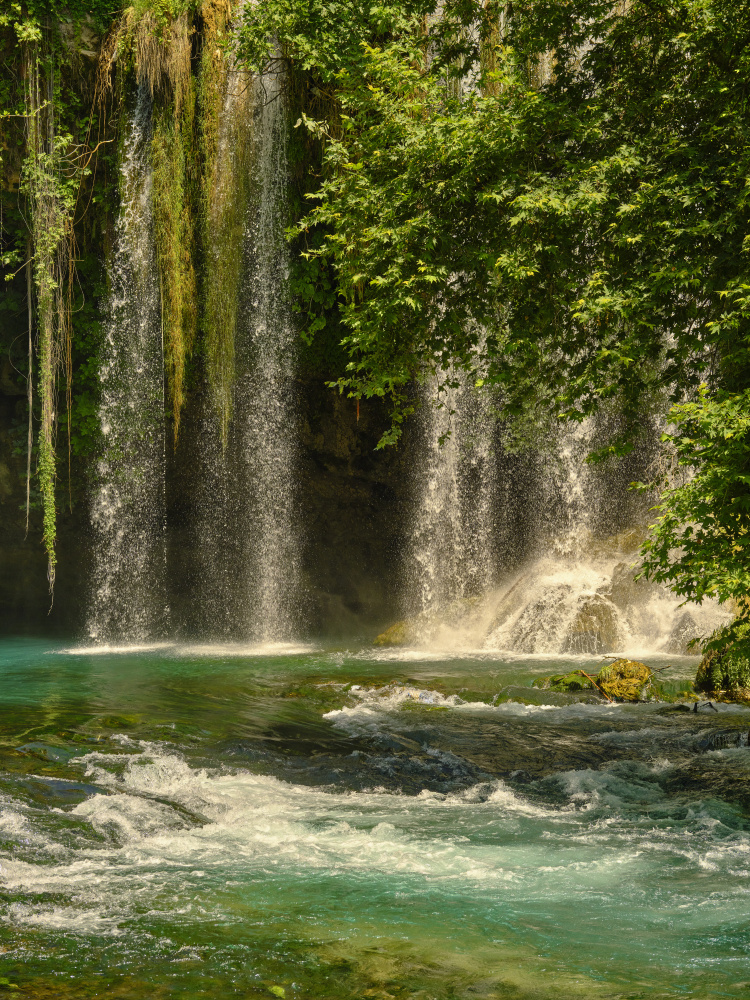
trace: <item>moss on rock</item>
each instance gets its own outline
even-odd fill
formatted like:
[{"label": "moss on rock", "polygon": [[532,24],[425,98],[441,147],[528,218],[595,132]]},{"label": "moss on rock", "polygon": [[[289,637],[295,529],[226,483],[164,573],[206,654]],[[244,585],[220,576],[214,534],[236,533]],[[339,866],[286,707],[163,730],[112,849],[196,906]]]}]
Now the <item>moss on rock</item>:
[{"label": "moss on rock", "polygon": [[734,622],[714,633],[699,665],[694,684],[695,690],[708,693],[715,697],[723,694],[735,700],[750,700],[750,623],[740,623]]},{"label": "moss on rock", "polygon": [[407,620],[403,620],[395,623],[375,638],[374,645],[381,646],[401,646],[406,645],[414,639],[413,624]]},{"label": "moss on rock", "polygon": [[533,682],[533,687],[564,693],[575,693],[585,690],[596,690],[596,685],[585,674],[580,671],[574,671],[568,674],[552,675],[553,676],[538,679]]},{"label": "moss on rock", "polygon": [[603,596],[595,595],[580,605],[578,612],[570,628],[564,647],[564,652],[596,654],[616,649],[619,636],[617,613],[613,604]]},{"label": "moss on rock", "polygon": [[637,702],[643,700],[652,687],[653,673],[648,666],[638,661],[621,658],[601,668],[598,674],[590,675],[580,669],[565,675],[556,675],[536,680],[532,686],[562,693],[575,693],[586,690],[597,691],[613,701]]},{"label": "moss on rock", "polygon": [[597,684],[608,697],[621,701],[638,701],[643,700],[652,683],[653,673],[649,667],[641,662],[621,658],[602,667],[597,676]]}]

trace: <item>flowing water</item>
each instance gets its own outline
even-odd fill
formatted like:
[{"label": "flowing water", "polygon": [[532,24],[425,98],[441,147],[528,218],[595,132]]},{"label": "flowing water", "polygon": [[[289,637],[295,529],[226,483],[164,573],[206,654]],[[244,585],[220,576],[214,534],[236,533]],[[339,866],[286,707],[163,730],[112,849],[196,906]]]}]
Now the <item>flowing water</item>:
[{"label": "flowing water", "polygon": [[415,501],[407,573],[408,606],[411,611],[427,612],[456,600],[485,592],[492,585],[494,573],[493,526],[496,477],[493,449],[494,424],[487,396],[474,390],[461,373],[455,386],[448,385],[440,390],[434,380],[427,384],[421,414],[421,450],[414,469]]},{"label": "flowing water", "polygon": [[407,616],[386,641],[407,641],[431,649],[480,649],[498,654],[688,654],[691,642],[704,640],[733,617],[713,601],[687,605],[666,588],[641,578],[639,548],[646,535],[645,521],[652,516],[626,485],[634,470],[614,463],[605,472],[585,462],[601,431],[594,418],[562,428],[540,451],[523,457],[540,468],[524,491],[529,554],[519,563],[516,552],[519,531],[509,518],[502,499],[522,490],[516,481],[502,482],[498,461],[497,414],[489,398],[459,378],[458,384],[441,390],[439,407],[429,397],[421,413],[423,447],[420,459],[414,463],[415,499],[410,548],[407,557]]},{"label": "flowing water", "polygon": [[[300,525],[295,515],[296,423],[295,385],[296,333],[292,320],[289,287],[289,258],[284,233],[288,220],[286,141],[287,116],[282,83],[277,74],[264,74],[251,85],[238,73],[231,73],[221,117],[217,180],[221,181],[213,195],[218,206],[211,220],[214,262],[219,288],[209,293],[216,300],[212,314],[218,323],[236,326],[219,362],[228,370],[218,380],[232,401],[214,400],[218,411],[205,420],[200,451],[203,467],[199,503],[203,512],[198,549],[202,560],[200,597],[203,633],[261,641],[281,641],[292,635],[299,618],[299,569]],[[227,440],[222,447],[220,424],[225,417],[228,421]],[[231,294],[235,302],[217,301]]]},{"label": "flowing water", "polygon": [[116,242],[109,272],[111,290],[107,304],[100,371],[101,395],[98,409],[103,444],[95,470],[96,481],[91,510],[94,562],[87,630],[92,641],[145,641],[161,634],[167,622],[165,567],[165,468],[163,348],[151,200],[152,179],[150,158],[151,110],[148,88],[142,84],[125,132],[121,176],[121,202],[116,231]]},{"label": "flowing water", "polygon": [[[2,714],[0,974],[24,998],[320,997],[541,998],[745,997],[750,984],[748,905],[750,898],[750,710],[724,705],[693,712],[687,704],[589,704],[529,687],[534,677],[580,664],[593,670],[596,659],[374,651],[360,642],[347,649],[228,645],[121,649],[119,653],[6,639],[0,648]],[[677,695],[695,670],[695,659],[652,657],[667,688]]]},{"label": "flowing water", "polygon": [[288,248],[284,237],[288,210],[287,191],[289,180],[286,153],[286,112],[282,78],[277,74],[265,74],[255,82],[257,132],[255,157],[258,191],[257,207],[246,235],[249,246],[250,272],[248,278],[249,352],[253,363],[238,383],[238,417],[247,482],[254,491],[254,503],[248,528],[253,538],[246,568],[250,634],[259,640],[281,640],[291,636],[298,594],[298,520],[295,516],[296,415],[294,388],[296,332],[292,322]]}]

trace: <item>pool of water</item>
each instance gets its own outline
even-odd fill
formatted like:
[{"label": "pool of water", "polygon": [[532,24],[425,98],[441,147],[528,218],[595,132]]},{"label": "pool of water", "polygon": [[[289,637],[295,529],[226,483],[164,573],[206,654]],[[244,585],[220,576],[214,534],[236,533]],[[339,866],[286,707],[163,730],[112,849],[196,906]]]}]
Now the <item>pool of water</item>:
[{"label": "pool of water", "polygon": [[[0,978],[0,988],[24,998],[194,998],[203,997],[543,998],[747,997],[750,983],[750,711],[733,705],[694,711],[681,704],[594,705],[530,688],[534,677],[595,661],[395,652],[303,646],[168,645],[101,650],[4,640],[0,645]],[[695,659],[650,660],[675,695],[695,673]]]}]

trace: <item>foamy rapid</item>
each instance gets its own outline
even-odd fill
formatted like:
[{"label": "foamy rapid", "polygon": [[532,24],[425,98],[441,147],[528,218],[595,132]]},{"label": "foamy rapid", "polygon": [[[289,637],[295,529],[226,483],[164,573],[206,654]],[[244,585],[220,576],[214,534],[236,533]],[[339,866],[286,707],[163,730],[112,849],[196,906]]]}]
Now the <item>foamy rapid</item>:
[{"label": "foamy rapid", "polygon": [[517,795],[501,781],[485,782],[457,794],[420,793],[416,798],[376,791],[344,794],[292,785],[268,776],[195,768],[157,744],[142,744],[140,753],[91,753],[79,759],[88,782],[100,789],[72,809],[52,809],[51,816],[66,819],[55,826],[34,808],[6,800],[2,823],[3,838],[16,844],[15,852],[3,861],[0,875],[6,892],[25,894],[27,902],[5,904],[1,916],[5,924],[46,927],[76,934],[118,935],[129,922],[171,910],[178,893],[182,920],[202,920],[219,911],[222,892],[237,879],[280,877],[293,882],[313,872],[389,880],[393,886],[456,884],[470,891],[506,895],[509,900],[538,895],[551,899],[637,875],[650,854],[683,858],[697,869],[711,870],[720,864],[740,873],[750,864],[750,839],[699,805],[688,810],[668,806],[645,764],[633,772],[583,771],[564,773],[559,779],[567,800],[555,808]]}]

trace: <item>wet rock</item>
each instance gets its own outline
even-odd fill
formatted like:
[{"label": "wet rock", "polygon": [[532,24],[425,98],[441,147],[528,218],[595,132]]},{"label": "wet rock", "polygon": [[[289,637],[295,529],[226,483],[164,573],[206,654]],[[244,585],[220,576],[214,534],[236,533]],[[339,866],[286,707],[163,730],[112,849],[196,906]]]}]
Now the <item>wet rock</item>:
[{"label": "wet rock", "polygon": [[395,623],[374,639],[374,645],[379,646],[401,646],[408,645],[415,637],[415,631],[413,623],[407,620],[403,620]]},{"label": "wet rock", "polygon": [[663,590],[658,584],[651,583],[644,578],[635,579],[641,567],[622,562],[615,565],[612,574],[610,586],[604,595],[621,611],[625,612],[629,608],[645,604]]},{"label": "wet rock", "polygon": [[637,702],[646,699],[652,686],[653,674],[649,667],[640,662],[621,658],[601,668],[598,674],[590,675],[580,670],[564,675],[556,675],[536,680],[533,686],[544,689],[567,693],[574,693],[585,690],[597,691],[613,701]]},{"label": "wet rock", "polygon": [[675,623],[672,629],[668,640],[664,647],[666,653],[677,655],[688,655],[699,650],[698,644],[691,646],[691,641],[705,639],[705,630],[699,626],[690,612],[686,611]]},{"label": "wet rock", "polygon": [[597,691],[596,684],[583,673],[579,670],[564,675],[562,674],[538,679],[533,682],[533,686],[545,690],[549,690],[564,693],[576,693],[580,691],[588,690]]},{"label": "wet rock", "polygon": [[[563,631],[570,614],[570,603],[574,589],[568,584],[564,583],[545,587],[537,599],[528,601],[507,635],[506,640],[508,648],[524,653],[538,652],[541,643],[543,649],[549,635],[556,636]],[[497,633],[490,633],[493,640]]]},{"label": "wet rock", "polygon": [[80,753],[79,749],[71,750],[40,742],[30,742],[15,748],[18,752],[36,757],[47,762],[62,762],[64,763]]},{"label": "wet rock", "polygon": [[94,62],[98,59],[103,39],[101,33],[95,29],[92,17],[88,17],[81,23],[62,20],[58,21],[58,30],[61,43],[66,50],[69,58],[74,59],[83,58]]},{"label": "wet rock", "polygon": [[612,651],[617,648],[619,637],[619,624],[616,609],[611,602],[601,595],[595,595],[582,603],[574,620],[570,627],[562,651],[568,653],[593,654]]},{"label": "wet rock", "polygon": [[444,630],[455,632],[469,630],[473,633],[484,635],[488,629],[483,619],[487,613],[483,610],[486,603],[486,595],[476,595],[458,599],[448,604],[395,623],[375,638],[374,644],[380,646],[402,646],[420,642],[429,641]]},{"label": "wet rock", "polygon": [[606,559],[614,554],[626,556],[635,554],[648,535],[648,530],[645,525],[631,527],[611,536],[603,537],[592,536],[589,540],[586,549],[589,554]]},{"label": "wet rock", "polygon": [[746,747],[750,745],[750,735],[747,731],[729,730],[716,730],[701,737],[697,743],[697,749],[704,751],[713,751],[739,747]]}]

